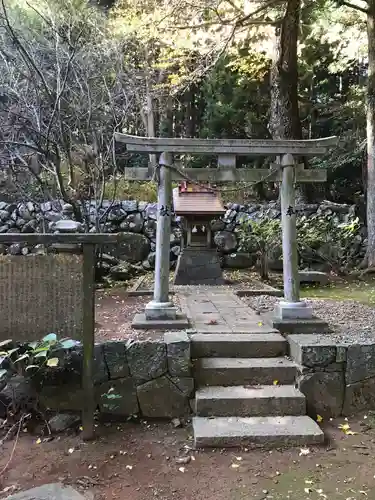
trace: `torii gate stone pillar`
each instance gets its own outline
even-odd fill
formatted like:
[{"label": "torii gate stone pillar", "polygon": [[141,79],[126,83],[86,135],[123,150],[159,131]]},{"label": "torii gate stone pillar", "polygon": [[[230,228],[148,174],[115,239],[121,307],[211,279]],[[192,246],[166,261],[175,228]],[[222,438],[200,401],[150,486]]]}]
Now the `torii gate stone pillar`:
[{"label": "torii gate stone pillar", "polygon": [[159,161],[158,211],[156,234],[155,278],[153,300],[146,305],[145,312],[145,319],[149,321],[160,320],[176,320],[177,316],[177,310],[169,297],[170,246],[171,223],[172,207],[172,192],[171,169],[169,168],[172,164],[172,153],[161,153]]},{"label": "torii gate stone pillar", "polygon": [[[281,182],[282,239],[283,257],[284,296],[277,306],[271,319],[274,327],[289,333],[321,330],[326,328],[326,323],[314,317],[312,309],[306,302],[300,300],[298,266],[295,202],[295,182],[324,182],[326,178],[326,171],[321,169],[304,170],[303,165],[297,165],[296,157],[321,155],[338,142],[336,137],[313,140],[230,140],[173,138],[155,138],[137,137],[116,133],[115,137],[117,141],[125,143],[128,151],[156,154],[161,153],[159,163],[158,210],[156,246],[155,281],[153,299],[146,307],[144,315],[137,315],[133,323],[133,327],[146,329],[163,328],[186,328],[188,324],[187,318],[179,315],[169,296],[169,262],[172,204],[172,180],[180,180],[184,175],[199,182],[229,182],[234,184],[240,181],[257,182]],[[173,153],[218,155],[218,168],[183,168],[183,176],[175,169],[171,169],[173,162]],[[236,155],[271,156],[276,157],[276,163],[271,163],[271,169],[236,169]],[[153,173],[147,168],[127,169],[127,178],[133,180],[151,180]]]},{"label": "torii gate stone pillar", "polygon": [[275,311],[276,318],[280,320],[301,319],[311,319],[313,316],[312,308],[308,306],[306,302],[300,300],[300,296],[298,270],[298,260],[295,205],[295,163],[292,155],[287,154],[282,157],[281,163],[282,173],[282,179],[280,192],[281,204],[282,231],[283,269],[284,295],[284,299],[280,301]]},{"label": "torii gate stone pillar", "polygon": [[156,237],[156,245],[155,266],[153,298],[145,307],[145,312],[136,314],[131,325],[137,329],[185,329],[189,327],[189,322],[186,316],[178,312],[176,307],[170,298],[169,289],[170,259],[170,243],[172,210],[172,180],[171,169],[173,158],[171,152],[165,152],[160,155],[158,173],[158,197]]}]

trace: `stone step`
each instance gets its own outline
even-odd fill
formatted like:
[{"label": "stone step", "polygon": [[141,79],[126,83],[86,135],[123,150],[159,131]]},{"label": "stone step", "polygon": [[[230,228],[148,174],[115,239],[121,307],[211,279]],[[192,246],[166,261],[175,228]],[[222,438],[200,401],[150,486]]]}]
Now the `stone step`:
[{"label": "stone step", "polygon": [[197,390],[195,400],[195,413],[199,416],[218,416],[222,417],[231,416],[272,416],[305,415],[306,411],[306,407],[305,396],[296,388],[292,385],[283,385],[277,386],[271,385],[259,386],[234,386],[228,387],[216,386],[204,387]]},{"label": "stone step", "polygon": [[324,435],[317,423],[307,416],[269,416],[265,417],[216,417],[212,418],[204,417],[193,417],[193,425],[195,445],[197,448],[212,447],[217,447],[224,448],[245,446],[252,447],[273,447],[296,446],[303,446],[324,443]]},{"label": "stone step", "polygon": [[224,334],[199,333],[191,335],[192,345],[192,358],[211,357],[242,357],[261,358],[282,356],[286,354],[288,345],[286,340],[280,333],[250,334]]},{"label": "stone step", "polygon": [[198,386],[221,386],[244,385],[273,385],[275,380],[280,384],[293,384],[296,376],[296,366],[294,362],[282,357],[276,358],[200,358],[194,362],[195,376]]}]

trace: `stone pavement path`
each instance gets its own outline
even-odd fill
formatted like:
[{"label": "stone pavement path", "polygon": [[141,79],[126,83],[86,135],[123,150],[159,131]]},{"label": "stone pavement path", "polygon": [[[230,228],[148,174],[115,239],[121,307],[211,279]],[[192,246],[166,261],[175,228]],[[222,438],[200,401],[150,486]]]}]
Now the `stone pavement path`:
[{"label": "stone pavement path", "polygon": [[6,498],[5,500],[89,500],[90,496],[93,498],[92,495],[88,496],[83,496],[70,486],[66,486],[60,483],[53,483],[51,484],[47,484],[22,492],[16,494]]},{"label": "stone pavement path", "polygon": [[272,333],[277,331],[270,326],[263,323],[259,315],[248,306],[232,291],[227,287],[219,287],[189,286],[179,287],[175,287],[181,309],[187,314],[193,328],[199,333]]}]

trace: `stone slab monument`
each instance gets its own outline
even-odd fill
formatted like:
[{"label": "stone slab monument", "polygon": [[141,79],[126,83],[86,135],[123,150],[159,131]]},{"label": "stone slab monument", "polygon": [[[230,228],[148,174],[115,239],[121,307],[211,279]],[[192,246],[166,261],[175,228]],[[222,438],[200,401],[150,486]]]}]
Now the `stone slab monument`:
[{"label": "stone slab monument", "polygon": [[[134,327],[147,328],[156,328],[158,321],[170,320],[177,321],[177,310],[169,298],[169,248],[172,204],[172,180],[192,180],[199,183],[254,182],[281,182],[282,234],[284,289],[284,296],[275,309],[272,321],[275,328],[291,330],[295,324],[302,332],[305,325],[317,329],[322,322],[315,318],[311,307],[300,299],[295,206],[295,184],[307,182],[326,182],[326,171],[322,169],[304,169],[303,164],[298,164],[298,158],[323,155],[331,148],[337,144],[338,139],[334,137],[310,140],[254,140],[167,138],[156,138],[138,137],[116,132],[115,137],[118,142],[124,143],[129,152],[151,154],[161,154],[157,168],[158,188],[158,212],[154,298],[146,307],[143,321],[134,323]],[[196,155],[218,155],[218,168],[178,168],[174,163],[173,154]],[[273,161],[268,169],[236,168],[236,155],[273,157]],[[135,168],[126,170],[127,179],[140,180],[151,180],[155,173],[153,168]]]},{"label": "stone slab monument", "polygon": [[215,247],[211,227],[212,220],[223,215],[226,211],[221,201],[220,195],[209,186],[199,185],[185,181],[173,190],[173,206],[175,215],[182,217],[184,234],[181,244],[181,252],[178,258],[174,279],[174,285],[223,285],[224,281],[218,252]]}]

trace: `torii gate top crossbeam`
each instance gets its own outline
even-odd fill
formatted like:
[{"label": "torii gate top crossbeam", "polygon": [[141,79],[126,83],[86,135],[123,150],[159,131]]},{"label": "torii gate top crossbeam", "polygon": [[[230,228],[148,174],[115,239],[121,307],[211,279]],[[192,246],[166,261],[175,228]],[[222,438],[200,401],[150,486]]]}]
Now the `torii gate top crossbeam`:
[{"label": "torii gate top crossbeam", "polygon": [[292,154],[296,155],[311,156],[323,155],[333,146],[337,144],[338,138],[334,136],[322,139],[298,140],[269,140],[215,139],[170,138],[152,138],[135,136],[119,133],[115,133],[115,140],[119,142],[125,143],[128,151],[150,153],[160,153],[164,152],[179,153],[212,154],[263,156]]}]

